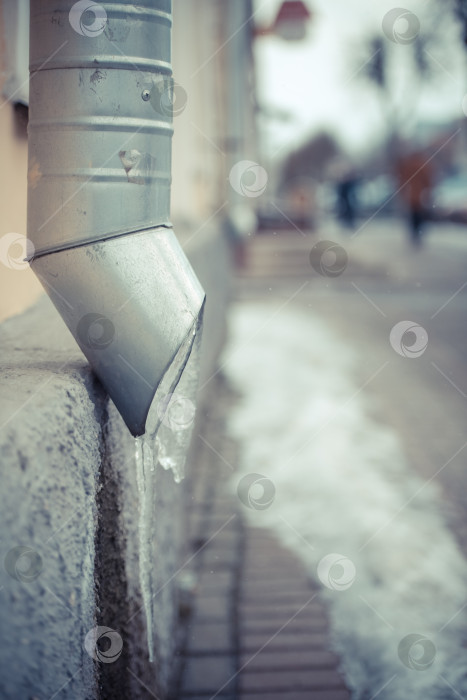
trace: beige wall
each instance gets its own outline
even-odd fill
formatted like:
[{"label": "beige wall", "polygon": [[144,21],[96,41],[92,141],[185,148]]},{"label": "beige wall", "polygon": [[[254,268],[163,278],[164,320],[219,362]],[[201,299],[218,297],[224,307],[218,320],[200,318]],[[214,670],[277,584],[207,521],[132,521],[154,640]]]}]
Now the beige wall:
[{"label": "beige wall", "polygon": [[223,125],[221,95],[222,71],[220,46],[222,17],[219,0],[173,0],[173,22],[172,53],[174,80],[181,85],[187,96],[186,107],[179,115],[175,114],[172,163],[173,167],[171,214],[175,227],[180,223],[187,224],[192,228],[202,224],[221,206],[225,199],[225,184],[223,142]]},{"label": "beige wall", "polygon": [[3,87],[6,77],[6,52],[5,29],[3,21],[3,3],[9,0],[0,0],[0,138],[1,158],[0,181],[0,321],[25,310],[41,295],[42,287],[27,265],[16,270],[4,263],[8,261],[8,252],[13,259],[22,255],[18,245],[8,246],[9,239],[4,238],[5,234],[14,232],[26,236],[27,176],[27,138],[25,124],[21,114],[15,110],[14,105],[3,98]]},{"label": "beige wall", "polygon": [[[173,30],[173,59],[174,79],[187,93],[186,107],[181,114],[174,116],[172,199],[172,219],[177,232],[181,223],[189,226],[193,235],[212,219],[215,211],[226,217],[231,207],[240,204],[245,208],[255,209],[256,201],[248,201],[234,192],[229,182],[229,173],[233,164],[245,159],[258,160],[257,134],[255,124],[254,81],[253,63],[249,45],[247,19],[252,15],[248,0],[173,0],[174,23]],[[235,2],[235,13],[231,12]]]}]

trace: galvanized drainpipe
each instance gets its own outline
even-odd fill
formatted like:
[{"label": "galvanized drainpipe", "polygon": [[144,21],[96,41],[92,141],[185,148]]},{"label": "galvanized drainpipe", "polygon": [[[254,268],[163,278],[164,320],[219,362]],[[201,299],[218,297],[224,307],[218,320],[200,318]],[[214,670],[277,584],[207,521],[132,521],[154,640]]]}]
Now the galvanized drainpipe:
[{"label": "galvanized drainpipe", "polygon": [[34,248],[31,265],[134,436],[144,433],[147,415],[157,387],[199,317],[205,296],[174,234],[169,221],[172,123],[171,96],[171,0],[142,0],[136,4],[120,2],[96,4],[90,0],[31,0],[30,49],[30,103],[28,199],[28,234]]}]

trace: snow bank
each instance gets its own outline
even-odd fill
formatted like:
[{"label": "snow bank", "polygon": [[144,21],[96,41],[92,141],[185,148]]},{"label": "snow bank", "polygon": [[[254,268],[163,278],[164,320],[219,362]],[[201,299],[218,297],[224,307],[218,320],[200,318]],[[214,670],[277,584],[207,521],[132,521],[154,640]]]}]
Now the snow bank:
[{"label": "snow bank", "polygon": [[[356,699],[405,700],[439,700],[467,694],[467,665],[464,645],[466,628],[467,565],[442,517],[440,497],[433,483],[424,483],[408,465],[396,433],[373,418],[369,395],[360,390],[355,374],[362,361],[345,340],[338,338],[322,320],[305,311],[284,309],[279,313],[267,304],[234,306],[230,326],[230,342],[223,357],[225,374],[242,396],[231,416],[229,430],[241,443],[240,473],[233,484],[254,524],[273,528],[285,544],[300,554],[314,577],[323,583],[323,593],[329,604],[334,644],[342,659],[342,668]],[[241,479],[252,472],[267,477],[261,481]]]}]

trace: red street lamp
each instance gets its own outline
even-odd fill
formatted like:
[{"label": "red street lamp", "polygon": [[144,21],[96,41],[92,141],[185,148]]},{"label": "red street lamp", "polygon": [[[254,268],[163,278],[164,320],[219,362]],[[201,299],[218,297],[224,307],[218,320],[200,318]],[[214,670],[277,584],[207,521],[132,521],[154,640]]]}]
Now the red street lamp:
[{"label": "red street lamp", "polygon": [[265,27],[256,29],[255,36],[262,36],[274,34],[288,41],[295,41],[302,40],[306,35],[306,23],[311,19],[312,15],[307,5],[301,0],[285,0],[282,4],[272,25]]}]

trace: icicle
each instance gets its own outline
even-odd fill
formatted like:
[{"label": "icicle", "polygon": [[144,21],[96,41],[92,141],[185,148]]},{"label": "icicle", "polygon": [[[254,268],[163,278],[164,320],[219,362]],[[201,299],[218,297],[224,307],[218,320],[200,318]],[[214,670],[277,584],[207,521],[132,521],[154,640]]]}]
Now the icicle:
[{"label": "icicle", "polygon": [[201,312],[200,317],[195,323],[164,376],[157,390],[148,415],[145,434],[135,440],[135,457],[137,482],[139,497],[139,570],[141,591],[146,620],[149,660],[153,662],[153,607],[152,572],[154,567],[151,528],[154,521],[156,466],[160,464],[163,468],[172,470],[175,482],[179,483],[184,478],[184,465],[194,423],[199,361]]},{"label": "icicle", "polygon": [[154,481],[154,457],[149,443],[145,436],[135,438],[135,451],[136,473],[139,498],[139,574],[141,591],[146,620],[148,652],[150,662],[153,662],[153,646],[152,581],[151,577],[152,565],[152,554],[150,530],[152,522],[152,516],[150,512],[153,503]]}]

